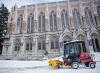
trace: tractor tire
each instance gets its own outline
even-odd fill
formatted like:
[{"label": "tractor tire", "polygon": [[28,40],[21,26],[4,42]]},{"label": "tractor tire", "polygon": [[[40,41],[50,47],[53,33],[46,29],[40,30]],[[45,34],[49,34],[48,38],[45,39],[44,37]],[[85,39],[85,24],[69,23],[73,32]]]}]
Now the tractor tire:
[{"label": "tractor tire", "polygon": [[85,66],[88,67],[89,67],[89,63],[85,63]]},{"label": "tractor tire", "polygon": [[95,63],[91,62],[90,61],[89,66],[92,70],[93,69],[96,67]]},{"label": "tractor tire", "polygon": [[78,69],[79,65],[79,63],[77,62],[73,62],[71,67],[74,69]]}]

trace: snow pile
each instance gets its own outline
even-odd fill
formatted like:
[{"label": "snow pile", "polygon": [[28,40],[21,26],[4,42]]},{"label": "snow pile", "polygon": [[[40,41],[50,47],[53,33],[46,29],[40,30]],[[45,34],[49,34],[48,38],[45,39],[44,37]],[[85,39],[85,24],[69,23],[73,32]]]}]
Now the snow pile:
[{"label": "snow pile", "polygon": [[[48,61],[51,60],[51,59],[45,59],[47,60],[39,61],[28,61],[14,60],[0,60],[0,68],[19,68],[32,67],[37,67],[48,66]],[[52,61],[53,59],[56,60],[54,59],[58,60],[63,61],[62,57],[56,57],[58,58],[53,58]]]},{"label": "snow pile", "polygon": [[39,67],[44,66],[49,64],[45,62],[47,61],[21,61],[7,60],[0,60],[0,68],[18,68],[31,67]]}]

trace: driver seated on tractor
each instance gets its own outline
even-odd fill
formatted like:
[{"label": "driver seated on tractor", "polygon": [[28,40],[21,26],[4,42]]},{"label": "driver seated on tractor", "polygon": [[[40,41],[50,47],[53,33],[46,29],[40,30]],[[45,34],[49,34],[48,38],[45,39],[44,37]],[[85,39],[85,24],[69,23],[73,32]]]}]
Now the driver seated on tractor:
[{"label": "driver seated on tractor", "polygon": [[67,59],[70,59],[72,61],[76,61],[77,59],[78,57],[79,59],[79,54],[77,52],[76,53],[74,49],[72,49],[71,48],[70,53],[67,57]]}]

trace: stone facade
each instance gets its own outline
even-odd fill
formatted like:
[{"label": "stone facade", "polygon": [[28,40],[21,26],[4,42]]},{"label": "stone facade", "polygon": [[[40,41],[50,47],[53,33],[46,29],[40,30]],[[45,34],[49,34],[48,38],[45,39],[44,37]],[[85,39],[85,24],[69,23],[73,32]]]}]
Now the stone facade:
[{"label": "stone facade", "polygon": [[[84,45],[89,49],[86,49],[86,51],[91,52],[100,52],[100,11],[100,0],[71,0],[67,1],[63,1],[46,3],[36,4],[23,6],[19,8],[18,8],[16,4],[12,9],[9,16],[8,29],[9,27],[9,38],[4,41],[3,46],[2,55],[2,59],[39,59],[43,58],[45,54],[48,54],[49,57],[62,55],[61,54],[61,50],[62,51],[60,44],[62,42],[66,42],[74,40],[83,40],[85,44]],[[92,41],[92,45],[91,43]]]}]

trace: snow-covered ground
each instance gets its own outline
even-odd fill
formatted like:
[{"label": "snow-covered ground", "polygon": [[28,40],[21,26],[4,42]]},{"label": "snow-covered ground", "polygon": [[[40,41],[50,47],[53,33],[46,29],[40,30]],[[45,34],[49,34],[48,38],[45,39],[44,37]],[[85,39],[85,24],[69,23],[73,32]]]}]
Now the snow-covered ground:
[{"label": "snow-covered ground", "polygon": [[[40,61],[21,61],[7,60],[0,60],[0,73],[90,73],[88,72],[93,73],[100,73],[100,56],[99,58],[100,54],[100,53],[96,53],[95,56],[95,58],[96,62],[97,60],[96,67],[95,69],[86,68],[88,67],[81,66],[77,69],[65,68],[55,69],[55,70],[50,68],[48,65],[48,60]],[[58,59],[62,59],[60,58],[55,58]]]},{"label": "snow-covered ground", "polygon": [[100,53],[98,52],[99,53],[94,53],[95,57],[95,60],[100,62]]}]

